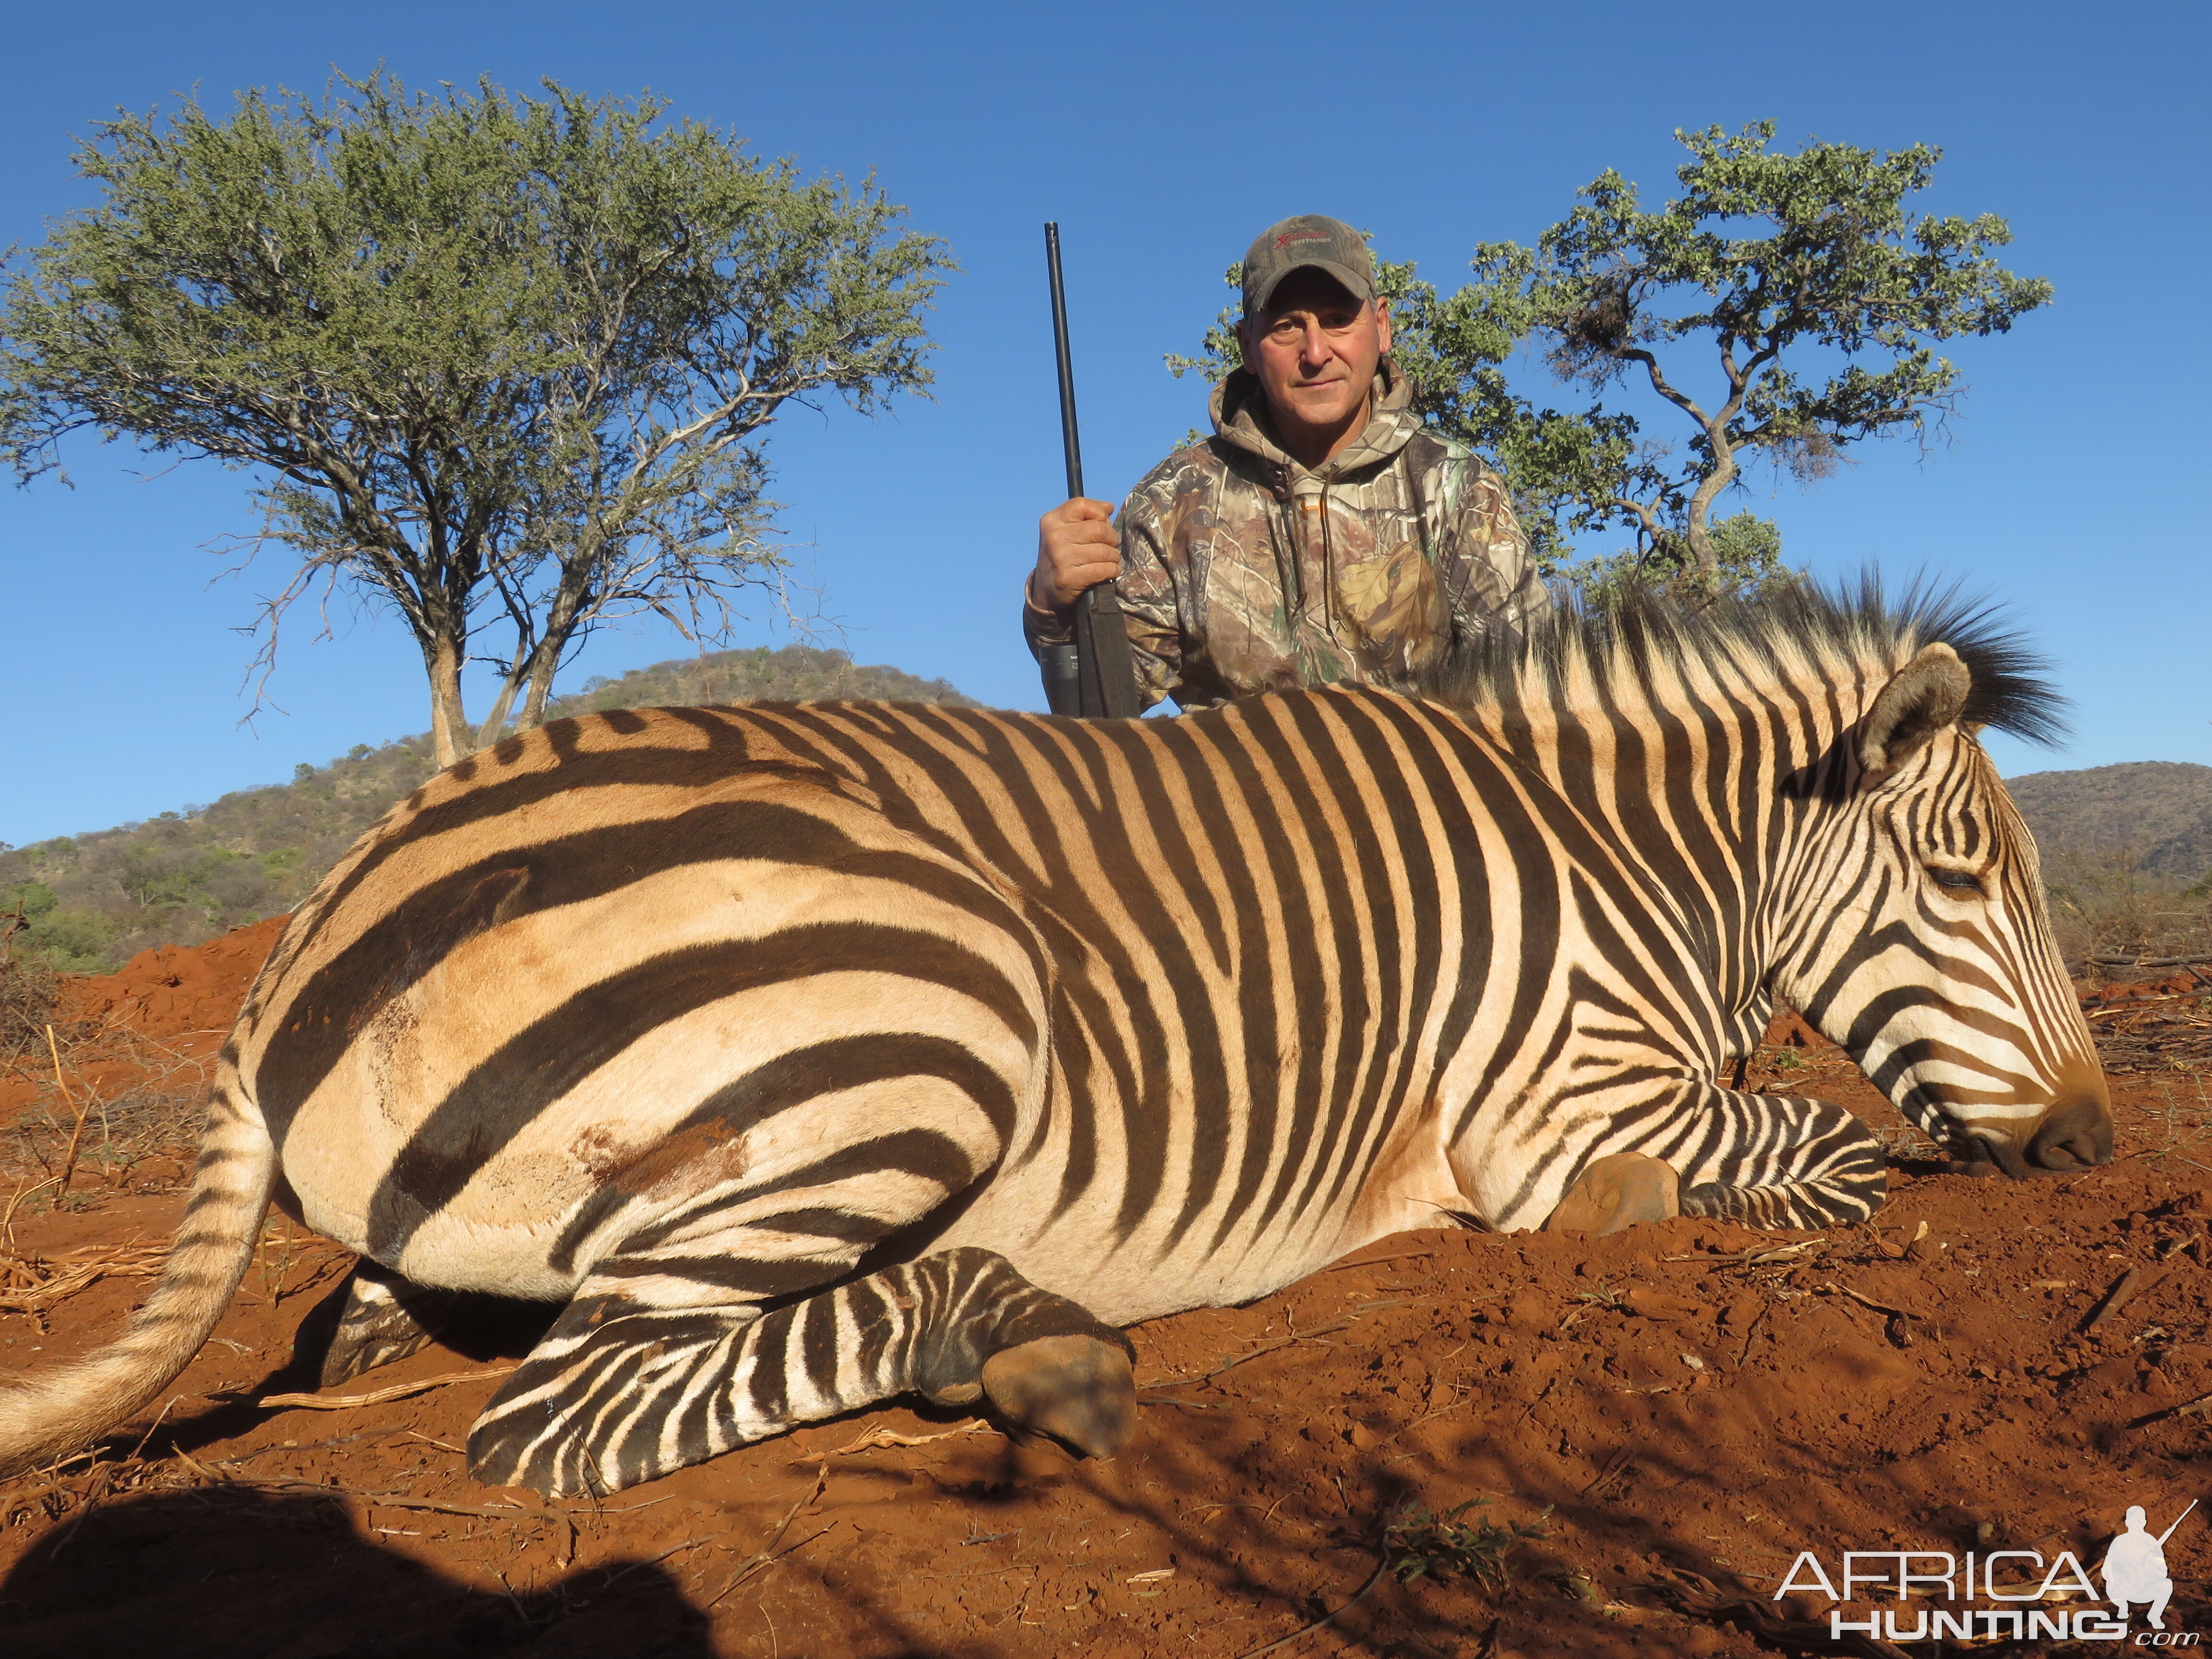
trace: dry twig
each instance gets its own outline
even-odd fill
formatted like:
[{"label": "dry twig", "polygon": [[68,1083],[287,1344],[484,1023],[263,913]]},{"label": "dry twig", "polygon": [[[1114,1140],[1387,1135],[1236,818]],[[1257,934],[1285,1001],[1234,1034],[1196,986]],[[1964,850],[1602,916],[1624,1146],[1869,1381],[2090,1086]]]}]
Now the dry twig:
[{"label": "dry twig", "polygon": [[509,1375],[519,1367],[512,1364],[478,1371],[447,1374],[397,1384],[362,1394],[329,1396],[309,1393],[289,1393],[262,1396],[255,1404],[263,1408],[349,1409],[394,1401],[447,1385],[499,1378]]},{"label": "dry twig", "polygon": [[980,1419],[939,1433],[915,1436],[901,1434],[879,1425],[866,1431],[855,1440],[827,1454],[830,1456],[850,1455],[869,1450],[914,1447],[946,1439],[993,1431],[990,1425]]},{"label": "dry twig", "polygon": [[780,1553],[775,1547],[799,1512],[820,1497],[826,1486],[826,1463],[817,1464],[814,1485],[787,1510],[760,1551],[742,1563],[724,1586],[701,1607],[702,1613],[709,1610],[739,1585],[790,1553],[815,1540],[836,1525],[835,1522]]},{"label": "dry twig", "polygon": [[159,1272],[167,1252],[159,1247],[143,1246],[121,1248],[88,1246],[54,1259],[12,1254],[0,1255],[0,1311],[40,1314],[106,1276],[152,1276]]},{"label": "dry twig", "polygon": [[1357,1592],[1342,1606],[1290,1635],[1248,1651],[1238,1659],[1260,1659],[1260,1656],[1275,1652],[1331,1624],[1348,1612],[1371,1592],[1385,1574],[1389,1565],[1387,1556]]},{"label": "dry twig", "polygon": [[59,1182],[60,1189],[56,1200],[67,1194],[76,1163],[86,1115],[86,1106],[78,1104],[74,1098],[64,1076],[53,1027],[50,1022],[45,1030],[57,1085],[65,1101],[75,1112],[75,1122]]},{"label": "dry twig", "polygon": [[2086,1334],[2118,1312],[2144,1288],[2142,1268],[2132,1265],[2113,1285],[2081,1324],[2080,1329]]}]

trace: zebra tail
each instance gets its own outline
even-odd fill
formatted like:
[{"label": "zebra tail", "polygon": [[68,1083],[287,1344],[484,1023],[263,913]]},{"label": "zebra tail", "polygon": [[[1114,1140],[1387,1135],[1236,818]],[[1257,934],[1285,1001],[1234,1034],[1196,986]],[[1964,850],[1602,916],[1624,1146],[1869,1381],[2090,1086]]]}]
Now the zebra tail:
[{"label": "zebra tail", "polygon": [[119,1340],[48,1375],[0,1376],[0,1480],[9,1479],[79,1449],[145,1407],[184,1370],[210,1335],[251,1261],[276,1170],[275,1148],[258,1110],[240,1103],[235,1078],[226,1078],[213,1090],[191,1199],[161,1276]]}]

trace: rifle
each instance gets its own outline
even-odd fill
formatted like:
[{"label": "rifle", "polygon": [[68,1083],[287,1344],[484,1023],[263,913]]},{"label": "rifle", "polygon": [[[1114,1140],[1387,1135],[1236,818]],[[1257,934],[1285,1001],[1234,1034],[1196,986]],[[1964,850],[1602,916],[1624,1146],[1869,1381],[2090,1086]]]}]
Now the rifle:
[{"label": "rifle", "polygon": [[2186,1516],[2197,1504],[2197,1500],[2191,1500],[2189,1505],[2169,1528],[2158,1536],[2158,1543],[2162,1547]]},{"label": "rifle", "polygon": [[[1074,612],[1074,641],[1045,648],[1042,665],[1045,690],[1052,713],[1093,718],[1134,718],[1140,711],[1124,619],[1110,581],[1094,586],[1078,598]],[[1073,500],[1084,495],[1057,222],[1047,222],[1045,230],[1068,497]]]}]

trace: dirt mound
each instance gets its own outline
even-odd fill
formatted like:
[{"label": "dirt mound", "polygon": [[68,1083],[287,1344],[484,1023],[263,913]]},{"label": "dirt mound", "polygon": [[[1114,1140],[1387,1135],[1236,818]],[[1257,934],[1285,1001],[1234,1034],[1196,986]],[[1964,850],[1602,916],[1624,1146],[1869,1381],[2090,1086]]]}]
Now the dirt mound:
[{"label": "dirt mound", "polygon": [[[1840,1100],[1877,1127],[1893,1150],[1893,1200],[1874,1225],[1804,1237],[1681,1220],[1605,1239],[1439,1230],[1399,1237],[1249,1308],[1194,1312],[1137,1328],[1144,1430],[1120,1458],[1082,1464],[957,1413],[895,1407],[800,1431],[595,1504],[477,1487],[461,1471],[469,1421],[532,1337],[532,1310],[513,1310],[300,1408],[251,1403],[304,1385],[280,1373],[295,1327],[351,1258],[278,1221],[214,1340],[156,1408],[100,1453],[0,1489],[0,1651],[24,1655],[811,1655],[1251,1654],[1434,1656],[1899,1654],[1908,1649],[1830,1624],[1847,1552],[1920,1552],[1914,1571],[1997,1570],[2023,1638],[2001,1617],[1962,1652],[2039,1654],[2087,1603],[2069,1561],[2094,1573],[2130,1504],[2161,1530],[2202,1494],[2212,1372],[2212,1096],[2170,1036],[2212,1023],[2206,986],[2191,978],[2097,1001],[2095,1026],[2124,1026],[2141,1058],[2115,1082],[2120,1156],[2101,1171],[2022,1183],[1960,1174],[1889,1110],[1841,1054],[1799,1024],[1780,1024],[1750,1066],[1749,1085]],[[92,1210],[18,1213],[0,1295],[0,1364],[46,1365],[108,1339],[144,1286],[145,1250],[179,1224],[179,1195],[119,1189]],[[81,1006],[175,1038],[223,1028],[276,925],[188,951],[156,951],[77,990]],[[2173,1632],[2205,1629],[2212,1528],[2200,1509],[2166,1542]],[[1862,1583],[1841,1619],[1908,1635],[1942,1600],[1884,1598]]]},{"label": "dirt mound", "polygon": [[126,1025],[148,1036],[162,1039],[227,1034],[254,978],[289,918],[282,915],[242,927],[197,946],[165,945],[141,951],[113,975],[72,977],[64,1000],[68,1012],[76,1018]]}]

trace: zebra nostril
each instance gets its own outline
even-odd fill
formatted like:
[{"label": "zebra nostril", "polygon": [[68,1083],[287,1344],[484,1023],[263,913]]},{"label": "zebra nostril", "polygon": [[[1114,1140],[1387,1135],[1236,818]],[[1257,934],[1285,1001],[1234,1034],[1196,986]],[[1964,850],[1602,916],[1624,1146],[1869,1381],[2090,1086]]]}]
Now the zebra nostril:
[{"label": "zebra nostril", "polygon": [[2077,1100],[2051,1111],[2039,1127],[2027,1148],[2028,1162],[2043,1170],[2064,1170],[2097,1167],[2111,1162],[2113,1124],[2100,1101]]}]

